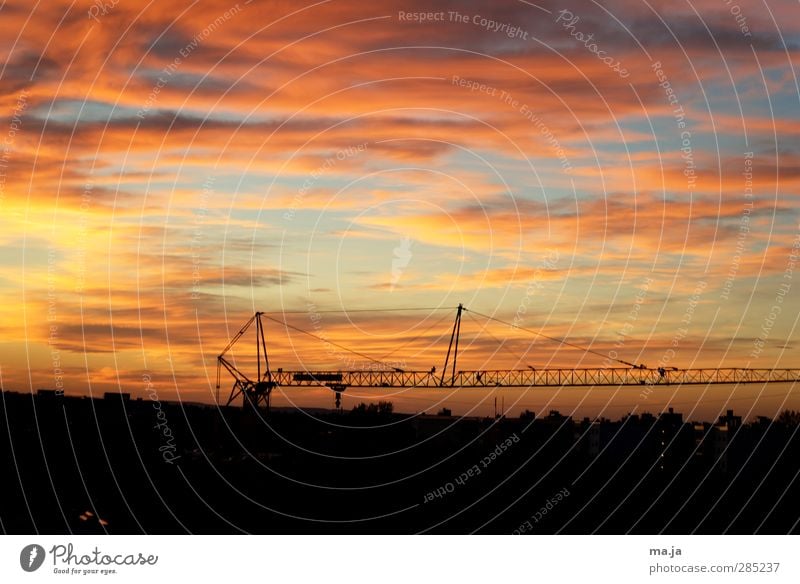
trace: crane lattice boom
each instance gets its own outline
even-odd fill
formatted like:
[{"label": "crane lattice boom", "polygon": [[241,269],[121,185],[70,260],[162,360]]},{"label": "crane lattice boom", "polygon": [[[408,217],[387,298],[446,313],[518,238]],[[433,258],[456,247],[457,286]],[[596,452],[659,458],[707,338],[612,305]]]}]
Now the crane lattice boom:
[{"label": "crane lattice boom", "polygon": [[[255,313],[243,326],[218,357],[217,386],[219,390],[221,369],[225,368],[235,380],[227,404],[239,397],[257,407],[262,404],[269,407],[270,394],[275,387],[328,387],[335,392],[337,408],[340,403],[341,394],[347,387],[376,388],[487,388],[506,387],[521,388],[544,387],[643,386],[774,383],[800,382],[800,368],[775,369],[761,368],[706,368],[684,369],[673,367],[652,368],[614,359],[627,367],[575,368],[560,368],[497,370],[456,370],[462,312],[468,310],[459,304],[442,372],[437,376],[436,369],[408,371],[393,367],[355,351],[350,351],[375,362],[379,366],[361,370],[296,370],[270,369],[264,324],[265,318],[311,336],[315,335],[259,312]],[[255,323],[257,368],[256,374],[252,379],[236,367],[226,355],[254,323]],[[601,353],[527,329],[523,329],[551,340],[595,354]],[[474,313],[494,321],[503,322],[494,317]]]},{"label": "crane lattice boom", "polygon": [[713,384],[800,382],[800,369],[749,369],[743,368],[667,369],[613,368],[591,368],[567,369],[458,371],[454,379],[446,379],[443,384],[433,371],[280,371],[272,373],[272,379],[277,385],[287,387],[330,386],[336,384],[352,387],[438,388],[445,387],[472,388],[495,387],[617,386],[624,385]]}]

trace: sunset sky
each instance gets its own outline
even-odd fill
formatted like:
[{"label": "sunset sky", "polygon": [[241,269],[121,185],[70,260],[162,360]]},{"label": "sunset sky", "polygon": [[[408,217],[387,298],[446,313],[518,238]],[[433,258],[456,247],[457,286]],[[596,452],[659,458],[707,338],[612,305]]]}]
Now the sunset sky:
[{"label": "sunset sky", "polygon": [[[0,161],[2,385],[21,391],[62,384],[68,395],[123,391],[144,395],[143,375],[150,375],[162,399],[214,400],[217,355],[255,309],[374,357],[421,370],[442,365],[457,304],[541,333],[651,367],[800,367],[796,327],[800,313],[800,92],[795,65],[800,65],[800,6],[794,1],[661,0],[472,2],[316,2],[61,2],[5,2],[0,9],[3,61],[0,73]],[[603,367],[604,359],[465,313],[460,368]],[[359,368],[319,341],[268,321],[268,342],[274,367]],[[423,308],[404,312],[321,312],[372,308]],[[312,393],[326,407],[329,394]],[[236,356],[247,364],[246,346]]]}]

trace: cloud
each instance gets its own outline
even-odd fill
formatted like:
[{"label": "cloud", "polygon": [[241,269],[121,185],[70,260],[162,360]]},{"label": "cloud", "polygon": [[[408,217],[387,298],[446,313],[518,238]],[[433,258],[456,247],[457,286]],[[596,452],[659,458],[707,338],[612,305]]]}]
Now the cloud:
[{"label": "cloud", "polygon": [[[28,384],[21,356],[29,349],[35,384],[52,378],[51,349],[62,351],[73,391],[86,391],[86,373],[104,387],[135,382],[145,362],[175,375],[175,392],[203,392],[216,354],[256,308],[304,310],[310,297],[325,306],[450,305],[463,300],[512,319],[533,278],[539,283],[530,322],[552,333],[607,347],[615,341],[609,323],[628,314],[631,291],[647,277],[655,280],[646,305],[654,338],[639,338],[649,359],[669,344],[698,280],[708,282],[697,327],[681,346],[712,363],[725,356],[730,337],[755,339],[791,261],[797,230],[796,199],[800,185],[795,65],[800,29],[796,3],[781,0],[759,10],[741,6],[751,37],[724,2],[619,1],[574,7],[574,31],[555,21],[562,6],[552,2],[444,3],[444,21],[426,24],[400,18],[400,12],[430,11],[429,3],[241,3],[178,1],[168,5],[108,4],[89,18],[94,3],[3,4],[0,31],[6,40],[0,77],[0,205],[3,217],[0,289],[15,301],[0,309],[0,329],[11,341],[3,378]],[[429,365],[426,351],[441,351],[447,334],[422,329],[395,314],[354,323],[331,315],[324,318],[329,337],[383,356],[396,349],[400,330],[421,334],[397,355]],[[272,336],[276,360],[336,367],[343,361],[310,337],[284,332]],[[400,281],[390,283],[392,250],[403,236],[415,240],[414,255]],[[611,70],[594,49],[623,64],[630,75],[624,79]],[[53,342],[45,316],[54,305],[59,337]],[[786,346],[792,338],[788,320],[772,334]],[[558,265],[540,269],[549,248],[559,253]],[[568,364],[575,354],[560,352],[553,362]],[[476,341],[472,352],[490,351],[490,342]],[[742,174],[750,151],[752,185]],[[570,32],[592,35],[595,47]],[[786,307],[798,304],[793,290]]]}]

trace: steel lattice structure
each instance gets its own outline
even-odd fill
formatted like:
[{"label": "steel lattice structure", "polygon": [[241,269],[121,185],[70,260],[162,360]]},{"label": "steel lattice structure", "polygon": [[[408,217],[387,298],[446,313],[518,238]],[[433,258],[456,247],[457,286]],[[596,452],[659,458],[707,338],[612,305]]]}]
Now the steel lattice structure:
[{"label": "steel lattice structure", "polygon": [[755,369],[733,368],[711,369],[677,369],[661,370],[617,367],[619,368],[606,368],[458,371],[454,379],[448,379],[443,383],[433,371],[280,371],[272,373],[272,379],[278,386],[297,387],[343,385],[349,387],[434,388],[448,387],[471,388],[496,387],[516,387],[605,386],[638,385],[768,383],[800,381],[800,369]]},{"label": "steel lattice structure", "polygon": [[[459,304],[443,370],[437,375],[435,367],[427,371],[409,371],[388,367],[376,360],[380,367],[368,370],[270,370],[262,312],[256,312],[245,324],[218,357],[217,390],[220,386],[221,369],[225,368],[235,379],[227,402],[228,406],[240,396],[245,404],[269,407],[270,395],[274,387],[327,387],[335,392],[337,408],[340,402],[341,394],[347,387],[368,388],[494,388],[498,387],[519,388],[548,387],[643,386],[772,383],[800,382],[800,368],[775,369],[761,368],[649,368],[643,365],[624,367],[596,368],[559,368],[503,370],[457,370],[458,342],[463,306]],[[254,323],[256,327],[256,355],[258,363],[256,374],[252,379],[236,367],[226,356],[230,350]]]}]

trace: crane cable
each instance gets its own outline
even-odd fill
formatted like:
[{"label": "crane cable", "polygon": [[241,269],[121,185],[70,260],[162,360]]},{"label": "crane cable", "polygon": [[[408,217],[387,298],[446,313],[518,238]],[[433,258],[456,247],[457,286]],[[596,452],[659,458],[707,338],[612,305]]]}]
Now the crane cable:
[{"label": "crane cable", "polygon": [[[357,355],[391,369],[401,371],[400,369],[381,360],[393,354],[410,343],[409,341],[386,354],[380,359],[376,359],[367,355],[351,349],[310,332],[275,318],[269,316],[270,313],[263,312],[264,319],[265,318],[322,341],[336,346],[346,351]],[[452,310],[452,307],[440,307],[402,308],[389,308],[340,310],[315,310],[314,312],[319,314],[324,313],[398,312],[403,311],[431,311]],[[304,311],[281,311],[280,314],[306,314],[310,311],[306,310]],[[447,317],[445,315],[424,331],[426,333]]]},{"label": "crane cable", "polygon": [[[615,361],[624,365],[634,368],[646,368],[621,359],[613,358],[606,354],[570,342],[566,340],[550,336],[543,333],[504,321],[495,317],[478,312],[464,307],[463,310],[467,312],[504,325],[512,327],[576,349]],[[398,371],[403,371],[381,360],[377,359],[315,334],[263,313],[264,318],[306,335],[335,346],[343,350],[373,362]],[[410,308],[376,309],[332,310],[314,311],[318,313],[390,312],[405,311],[438,310],[450,310],[450,307],[430,307],[428,308]],[[283,311],[282,314],[306,313],[309,311]],[[394,353],[397,348],[383,357],[384,358]],[[498,340],[494,335],[486,331],[493,339]]]},{"label": "crane cable", "polygon": [[[513,354],[517,359],[518,363],[522,363],[528,360],[527,358],[519,354],[519,352],[506,346],[506,344],[510,339],[500,339],[489,331],[486,327],[486,325],[483,325],[480,332],[489,335],[494,341],[498,342],[501,348],[505,347],[505,350]],[[471,311],[464,309],[473,322],[480,326],[481,324]]]},{"label": "crane cable", "polygon": [[311,312],[319,314],[328,313],[341,313],[345,314],[350,313],[379,312],[421,311],[431,311],[452,310],[456,307],[449,307],[440,306],[436,307],[422,307],[416,308],[412,307],[396,308],[384,308],[362,309],[337,309],[315,310],[297,310],[285,311],[263,312],[261,314],[307,314]]},{"label": "crane cable", "polygon": [[[385,359],[400,350],[406,347],[415,341],[417,339],[412,339],[401,344],[394,349],[380,357],[381,360]],[[447,316],[449,315],[445,314],[421,333],[418,337],[427,333],[432,329],[440,324]],[[439,335],[440,339],[446,332]]]},{"label": "crane cable", "polygon": [[571,343],[563,339],[552,337],[540,332],[507,322],[502,320],[470,309],[464,308],[464,310],[493,321],[534,334],[555,342],[590,353],[609,359],[634,368],[646,368],[643,366],[638,366],[634,364],[620,359],[614,358],[594,350]]},{"label": "crane cable", "polygon": [[357,351],[348,348],[340,344],[295,326],[289,324],[282,320],[271,317],[266,314],[262,315],[267,319],[306,335],[313,337],[323,342],[328,343],[346,351],[394,370],[401,372],[403,371],[398,368],[394,367],[384,362]]}]

